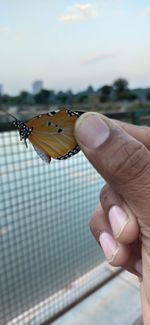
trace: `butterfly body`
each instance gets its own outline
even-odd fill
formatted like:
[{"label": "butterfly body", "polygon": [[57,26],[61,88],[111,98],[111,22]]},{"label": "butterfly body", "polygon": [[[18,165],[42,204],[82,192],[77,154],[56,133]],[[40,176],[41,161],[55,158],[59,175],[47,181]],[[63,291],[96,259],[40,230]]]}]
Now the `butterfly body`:
[{"label": "butterfly body", "polygon": [[27,144],[26,140],[29,139],[37,153],[41,158],[47,162],[50,162],[51,158],[62,160],[62,159],[66,159],[76,154],[80,149],[75,139],[74,134],[74,126],[77,119],[84,112],[72,111],[64,109],[63,110],[51,112],[46,114],[42,114],[35,117],[25,123],[21,122],[16,119],[13,123],[18,128],[20,135],[20,139],[25,141],[26,147]]},{"label": "butterfly body", "polygon": [[13,123],[15,127],[16,126],[18,128],[20,135],[20,140],[23,140],[24,139],[26,147],[27,147],[27,144],[26,139],[29,138],[32,132],[32,129],[27,126],[26,123],[23,122],[16,119]]}]

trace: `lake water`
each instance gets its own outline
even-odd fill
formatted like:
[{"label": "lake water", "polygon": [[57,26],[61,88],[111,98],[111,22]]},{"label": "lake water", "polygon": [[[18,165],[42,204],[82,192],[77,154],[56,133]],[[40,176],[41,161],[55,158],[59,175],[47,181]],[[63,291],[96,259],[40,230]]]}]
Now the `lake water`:
[{"label": "lake water", "polygon": [[88,221],[93,210],[99,199],[99,192],[104,183],[103,181],[81,153],[65,161],[61,161],[53,160],[50,165],[45,164],[36,154],[30,144],[28,149],[19,141],[18,132],[0,133],[0,324],[5,325],[8,321],[51,295],[55,292],[70,285],[75,280],[101,262],[103,257],[98,246],[92,237],[88,228]]}]

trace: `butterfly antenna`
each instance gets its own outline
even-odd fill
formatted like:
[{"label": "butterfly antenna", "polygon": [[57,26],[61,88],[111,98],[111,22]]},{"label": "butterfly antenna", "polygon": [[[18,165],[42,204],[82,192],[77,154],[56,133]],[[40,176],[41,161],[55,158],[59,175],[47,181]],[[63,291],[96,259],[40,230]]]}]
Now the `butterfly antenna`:
[{"label": "butterfly antenna", "polygon": [[13,115],[2,109],[0,109],[0,111],[1,111],[5,114],[12,117],[13,118],[17,121],[17,118]]}]

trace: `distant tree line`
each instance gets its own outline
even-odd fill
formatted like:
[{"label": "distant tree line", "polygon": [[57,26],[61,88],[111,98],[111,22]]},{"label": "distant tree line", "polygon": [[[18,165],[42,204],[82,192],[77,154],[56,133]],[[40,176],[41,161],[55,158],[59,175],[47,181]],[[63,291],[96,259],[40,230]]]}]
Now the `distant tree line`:
[{"label": "distant tree line", "polygon": [[[70,105],[74,103],[77,104],[83,104],[88,103],[95,97],[98,101],[100,103],[120,101],[133,101],[137,99],[138,95],[134,91],[129,89],[128,80],[121,78],[117,78],[112,85],[105,85],[98,89],[99,90],[94,90],[92,86],[90,86],[84,91],[74,94],[71,90],[65,91],[54,92],[53,90],[42,89],[38,94],[34,95],[26,91],[21,91],[18,96],[12,96],[5,94],[0,96],[0,104],[3,105],[56,105],[64,105],[68,104]],[[146,98],[144,99],[150,100],[150,90],[146,94]]]}]

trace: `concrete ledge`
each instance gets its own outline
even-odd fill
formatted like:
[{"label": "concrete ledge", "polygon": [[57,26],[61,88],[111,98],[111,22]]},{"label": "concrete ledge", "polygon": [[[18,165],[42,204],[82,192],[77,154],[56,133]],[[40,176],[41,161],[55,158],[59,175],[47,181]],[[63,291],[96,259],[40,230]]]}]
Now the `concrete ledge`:
[{"label": "concrete ledge", "polygon": [[96,325],[100,324],[105,325],[142,325],[141,312],[140,300],[139,289],[139,284],[137,278],[133,275],[127,272],[128,271],[124,271],[113,279],[100,289],[98,290],[68,312],[57,320],[52,323],[55,325]]},{"label": "concrete ledge", "polygon": [[45,324],[49,324],[49,320],[48,322],[47,319],[51,319],[52,324],[53,314],[55,311],[55,315],[60,314],[60,312],[66,308],[70,305],[71,306],[78,300],[91,291],[98,286],[103,285],[111,278],[120,272],[122,270],[119,268],[113,268],[105,261],[98,266],[91,270],[86,273],[74,281],[68,286],[63,288],[52,295],[38,304],[32,307],[26,311],[8,322],[7,325],[29,325]]}]

